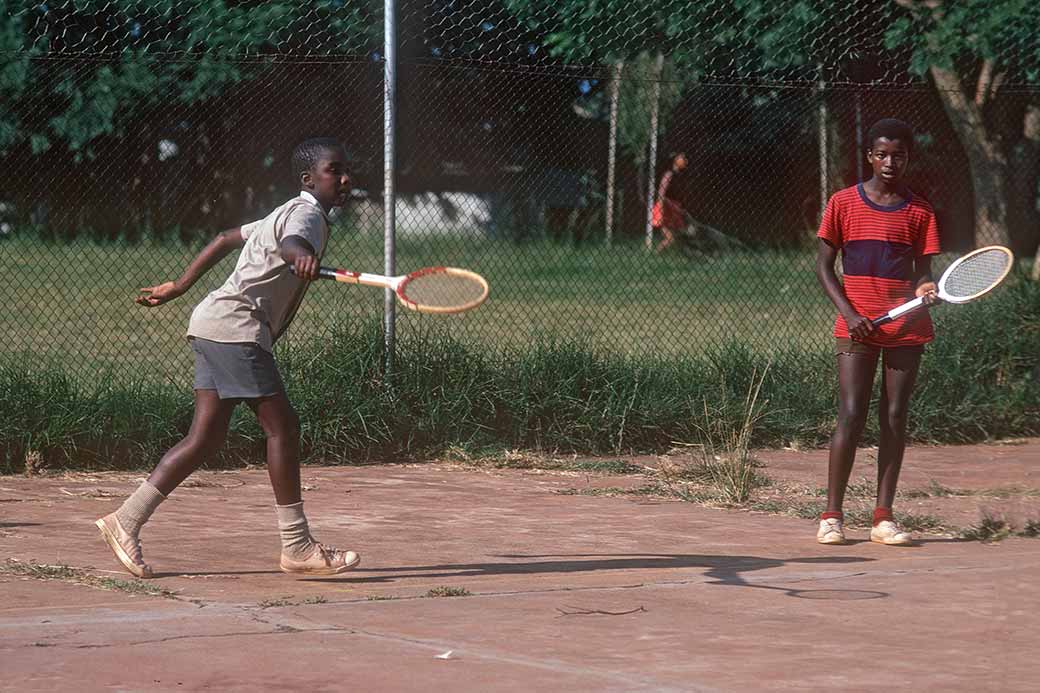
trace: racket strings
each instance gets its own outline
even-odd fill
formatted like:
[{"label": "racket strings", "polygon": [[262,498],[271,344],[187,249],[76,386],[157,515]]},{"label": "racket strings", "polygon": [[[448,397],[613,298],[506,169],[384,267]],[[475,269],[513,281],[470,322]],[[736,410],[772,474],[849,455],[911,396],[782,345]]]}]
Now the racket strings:
[{"label": "racket strings", "polygon": [[979,253],[966,259],[951,271],[944,284],[944,292],[952,298],[966,298],[983,292],[993,287],[1003,278],[1011,260],[1006,252],[999,249],[994,249],[989,251]]},{"label": "racket strings", "polygon": [[437,272],[414,277],[405,286],[402,291],[404,299],[421,307],[445,310],[465,307],[482,300],[486,293],[486,285],[475,277],[464,274],[457,274]]}]

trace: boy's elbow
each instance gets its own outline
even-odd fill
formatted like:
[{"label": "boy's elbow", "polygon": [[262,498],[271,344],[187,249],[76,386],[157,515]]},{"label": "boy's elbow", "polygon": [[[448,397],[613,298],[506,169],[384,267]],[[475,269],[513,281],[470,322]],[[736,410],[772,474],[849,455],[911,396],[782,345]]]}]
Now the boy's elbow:
[{"label": "boy's elbow", "polygon": [[833,265],[829,265],[821,259],[818,259],[815,268],[815,273],[816,277],[820,283],[826,285],[827,281],[833,277],[834,275]]},{"label": "boy's elbow", "polygon": [[243,246],[245,242],[240,227],[236,227],[236,228],[225,231],[220,234],[218,238],[219,243],[226,249],[231,250]]}]

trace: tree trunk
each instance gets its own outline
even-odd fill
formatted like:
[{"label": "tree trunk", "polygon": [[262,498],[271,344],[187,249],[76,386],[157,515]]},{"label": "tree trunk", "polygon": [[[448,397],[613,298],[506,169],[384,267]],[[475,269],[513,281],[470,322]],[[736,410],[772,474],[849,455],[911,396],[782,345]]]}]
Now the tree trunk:
[{"label": "tree trunk", "polygon": [[654,76],[654,82],[652,91],[649,148],[647,167],[648,174],[647,178],[646,197],[647,203],[645,225],[645,246],[648,250],[653,248],[652,216],[657,180],[656,174],[660,105],[661,82],[663,74],[664,54],[658,53],[655,63]]},{"label": "tree trunk", "polygon": [[932,65],[930,71],[938,89],[938,93],[969,161],[969,170],[974,190],[974,222],[976,245],[995,244],[1010,246],[1010,237],[1008,225],[1008,212],[1007,159],[993,136],[987,130],[982,118],[981,108],[966,95],[955,72]]},{"label": "tree trunk", "polygon": [[1032,275],[1034,279],[1040,280],[1040,211],[1037,207],[1037,194],[1040,181],[1040,103],[1028,104],[1023,121],[1023,137],[1015,148],[1012,160],[1012,181],[1014,197],[1012,228],[1016,229],[1016,240],[1021,244],[1019,249],[1023,254],[1036,252]]}]

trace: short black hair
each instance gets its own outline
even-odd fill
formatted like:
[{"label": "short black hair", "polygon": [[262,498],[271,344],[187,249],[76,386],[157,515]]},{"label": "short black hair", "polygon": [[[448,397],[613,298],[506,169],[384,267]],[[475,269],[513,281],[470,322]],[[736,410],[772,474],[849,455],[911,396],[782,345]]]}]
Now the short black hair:
[{"label": "short black hair", "polygon": [[908,151],[912,151],[914,146],[914,133],[912,127],[904,121],[893,118],[884,118],[874,123],[867,132],[867,143],[868,149],[872,149],[877,139],[885,138],[891,140],[900,139],[906,146]]},{"label": "short black hair", "polygon": [[301,175],[312,170],[318,164],[323,154],[331,150],[343,149],[343,144],[334,138],[326,137],[308,138],[296,146],[293,152],[291,161],[293,178],[298,181]]}]

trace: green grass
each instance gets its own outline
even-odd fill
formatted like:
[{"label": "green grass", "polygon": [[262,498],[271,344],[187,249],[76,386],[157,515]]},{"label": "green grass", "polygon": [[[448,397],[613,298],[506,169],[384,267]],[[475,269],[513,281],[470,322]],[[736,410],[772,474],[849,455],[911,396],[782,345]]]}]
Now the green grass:
[{"label": "green grass", "polygon": [[1040,538],[1040,519],[1028,519],[1020,529],[1002,514],[994,514],[989,511],[983,511],[979,522],[966,528],[960,532],[960,538],[967,540],[980,541],[986,543],[995,543],[1013,536],[1028,538]]},{"label": "green grass", "polygon": [[158,596],[169,598],[176,597],[175,593],[150,583],[135,579],[124,579],[95,576],[82,569],[61,564],[57,565],[41,564],[33,561],[25,562],[8,558],[0,567],[0,574],[19,576],[42,580],[52,580],[85,585],[94,588],[120,592],[133,595]]},{"label": "green grass", "polygon": [[1022,529],[1018,533],[1019,536],[1030,538],[1040,538],[1040,519],[1031,519],[1026,521]]},{"label": "green grass", "polygon": [[646,471],[644,467],[621,459],[589,460],[561,458],[549,455],[511,450],[482,455],[473,456],[457,448],[450,448],[445,456],[451,460],[478,467],[501,469],[539,470],[569,472],[581,472],[593,474],[628,475],[640,474]]},{"label": "green grass", "polygon": [[[791,501],[774,498],[760,501],[754,501],[744,506],[748,510],[772,514],[789,516],[807,520],[816,520],[825,508],[825,504],[817,502]],[[936,533],[948,528],[945,521],[934,515],[926,514],[895,512],[895,520],[907,531]],[[871,509],[846,509],[844,513],[844,525],[850,528],[870,528],[873,520]]]},{"label": "green grass", "polygon": [[1001,541],[1013,535],[1014,529],[1006,518],[985,512],[978,523],[962,530],[960,537],[966,540],[979,541],[987,543],[993,543]]},{"label": "green grass", "polygon": [[[484,273],[492,287],[489,301],[478,310],[462,316],[425,316],[400,310],[399,329],[403,332],[442,327],[468,343],[497,347],[516,347],[536,339],[580,337],[592,346],[632,353],[693,354],[730,340],[734,334],[759,347],[790,343],[804,345],[825,343],[832,311],[814,282],[811,253],[770,251],[724,255],[697,261],[648,253],[639,245],[569,247],[545,242],[524,244],[475,238],[402,240],[396,252],[399,272],[433,264],[454,264]],[[234,267],[234,257],[226,258],[184,296],[161,308],[147,309],[131,303],[139,288],[177,277],[196,251],[176,244],[104,244],[80,240],[67,243],[48,243],[17,237],[0,242],[0,264],[9,298],[0,317],[6,352],[58,357],[86,374],[115,365],[138,376],[187,382],[192,364],[183,337],[192,308],[207,292],[219,286]],[[381,315],[383,296],[379,290],[322,283],[313,287],[285,341],[290,345],[308,341],[348,321]],[[382,239],[337,228],[324,263],[377,273],[382,269]]]},{"label": "green grass", "polygon": [[[817,305],[805,254],[753,253],[693,262],[677,257],[648,256],[632,247],[575,249],[549,245],[516,245],[477,241],[465,244],[402,244],[402,270],[442,256],[490,274],[503,309],[490,304],[465,317],[402,316],[394,373],[386,375],[378,306],[381,293],[323,283],[312,288],[314,296],[278,355],[290,398],[301,415],[303,448],[307,461],[333,463],[424,457],[450,450],[534,450],[582,455],[665,451],[677,443],[705,444],[712,432],[743,429],[747,393],[767,364],[761,383],[762,412],[745,444],[749,447],[824,444],[832,431],[836,408],[835,376],[826,318],[805,320],[797,308]],[[190,254],[176,246],[43,245],[8,239],[0,244],[0,267],[10,275],[11,310],[0,315],[8,339],[0,356],[0,473],[69,468],[147,468],[186,431],[191,419],[190,366],[182,336],[189,310],[201,293],[152,311],[132,305],[133,287],[156,280],[156,255],[179,267]],[[911,410],[908,435],[915,442],[963,442],[1040,433],[1040,374],[1036,349],[1040,334],[1040,285],[1015,277],[995,295],[976,304],[937,308],[939,340],[926,354]],[[262,458],[263,435],[245,407],[237,410],[221,465]],[[373,259],[370,240],[347,239],[337,252],[366,248],[356,259],[362,263]],[[561,307],[545,308],[542,298],[569,299],[582,320],[573,322]],[[618,314],[593,311],[588,298],[600,291]],[[877,442],[876,416],[870,416],[863,443]],[[796,278],[799,289],[781,292],[783,278]],[[756,302],[772,301],[771,312],[755,315]],[[725,322],[729,313],[752,317],[738,325]],[[732,265],[746,272],[739,280],[725,270]],[[38,272],[40,262],[64,271]]]},{"label": "green grass", "polygon": [[438,586],[429,590],[424,596],[428,598],[449,597],[456,597],[471,596],[472,593],[467,589],[462,587],[446,586]]},{"label": "green grass", "polygon": [[632,488],[616,487],[600,487],[570,488],[560,489],[554,492],[558,495],[589,496],[596,497],[631,496],[668,496],[673,495],[672,491],[664,486],[654,483]]}]

